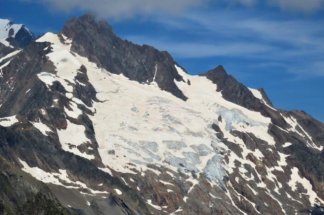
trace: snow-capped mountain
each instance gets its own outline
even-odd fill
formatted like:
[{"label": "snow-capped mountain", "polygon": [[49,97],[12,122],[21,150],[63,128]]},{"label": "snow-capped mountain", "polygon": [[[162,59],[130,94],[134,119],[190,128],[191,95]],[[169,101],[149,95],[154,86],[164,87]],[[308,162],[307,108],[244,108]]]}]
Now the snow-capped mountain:
[{"label": "snow-capped mountain", "polygon": [[263,90],[251,89],[241,84],[220,66],[199,76],[190,75],[166,52],[161,52],[147,45],[141,46],[123,40],[116,36],[108,24],[88,15],[69,20],[60,33],[47,33],[22,49],[15,48],[0,58],[0,166],[0,214],[118,214],[197,214],[260,215],[320,214],[324,203],[324,125],[302,111],[285,111],[274,108]]},{"label": "snow-capped mountain", "polygon": [[21,24],[15,24],[9,20],[5,19],[0,19],[0,55],[1,61],[0,59],[0,64],[3,63],[6,58],[8,60],[13,53],[19,49],[26,47],[29,44],[34,40],[34,36],[30,31],[30,30],[23,25]]},{"label": "snow-capped mountain", "polygon": [[31,42],[34,38],[33,34],[30,32],[28,28],[21,24],[15,24],[9,20],[5,19],[0,19],[0,41],[1,45],[12,48],[15,47],[24,47]]}]

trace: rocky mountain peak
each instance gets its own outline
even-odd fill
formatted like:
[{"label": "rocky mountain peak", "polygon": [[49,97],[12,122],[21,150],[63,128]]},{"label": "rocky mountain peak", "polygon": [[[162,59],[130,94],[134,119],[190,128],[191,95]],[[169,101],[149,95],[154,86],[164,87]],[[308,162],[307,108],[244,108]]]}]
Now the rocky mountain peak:
[{"label": "rocky mountain peak", "polygon": [[241,83],[237,81],[234,77],[228,74],[223,66],[220,65],[204,74],[207,78],[217,85],[217,91],[221,91],[224,98],[232,102],[245,107],[249,109],[255,109],[256,105],[260,104],[260,100],[254,96],[252,92],[245,86]]},{"label": "rocky mountain peak", "polygon": [[25,27],[25,25],[20,24],[16,24],[11,21],[7,19],[0,19],[0,44],[4,45],[5,46],[13,48],[13,47],[22,48],[27,46],[35,38],[34,36],[29,29]]},{"label": "rocky mountain peak", "polygon": [[23,49],[9,48],[9,53],[0,59],[0,214],[39,214],[134,215],[138,214],[229,215],[280,215],[293,214],[300,215],[304,212],[314,215],[320,214],[324,200],[323,176],[324,125],[303,112],[282,110],[272,107],[262,90],[251,89],[240,83],[220,66],[200,76],[188,74],[169,54],[146,45],[140,46],[124,40],[115,35],[108,24],[89,15],[69,20],[61,33],[47,33]]},{"label": "rocky mountain peak", "polygon": [[[7,19],[0,19],[0,58],[1,58],[14,51],[15,50],[23,48],[30,44],[35,38],[33,34],[30,32],[28,28],[21,24],[15,24],[11,21]],[[0,60],[0,64],[4,62],[1,62]]]},{"label": "rocky mountain peak", "polygon": [[236,104],[244,107],[250,110],[259,112],[266,117],[270,117],[273,123],[286,127],[287,123],[279,113],[275,111],[273,107],[271,102],[266,93],[263,89],[251,89],[247,87],[240,82],[231,75],[227,73],[225,69],[221,64],[215,68],[202,75],[214,83],[217,87],[217,91],[221,93],[224,98],[225,99]]},{"label": "rocky mountain peak", "polygon": [[156,82],[161,89],[167,91],[184,100],[187,98],[178,88],[173,81],[182,81],[183,79],[177,72],[174,66],[176,64],[170,54],[164,51],[160,51],[148,45],[139,46],[116,36],[113,32],[111,26],[105,21],[97,19],[91,15],[86,15],[78,18],[74,18],[67,22],[63,29],[62,34],[73,40],[71,49],[82,56],[86,57],[97,64],[99,67],[103,67],[108,71],[115,74],[123,74],[131,80],[135,80],[141,83],[147,83]]},{"label": "rocky mountain peak", "polygon": [[111,26],[105,21],[97,18],[94,15],[88,14],[82,16],[73,18],[66,22],[63,29],[62,33],[68,37],[72,39],[73,39],[78,36],[80,32],[84,33],[93,34],[99,34],[97,33],[103,34],[110,37],[116,37]]}]

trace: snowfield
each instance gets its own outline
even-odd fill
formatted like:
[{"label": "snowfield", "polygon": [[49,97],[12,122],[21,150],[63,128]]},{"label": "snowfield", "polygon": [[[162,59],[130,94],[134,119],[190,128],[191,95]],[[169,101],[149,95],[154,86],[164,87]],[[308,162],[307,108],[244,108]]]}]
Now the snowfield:
[{"label": "snowfield", "polygon": [[[53,62],[57,70],[57,74],[49,74],[44,71],[38,77],[47,85],[51,85],[55,81],[59,81],[69,93],[73,93],[73,87],[76,83],[75,77],[82,64],[86,67],[90,83],[96,88],[97,98],[101,101],[94,103],[95,114],[90,117],[93,123],[99,147],[99,155],[106,166],[119,172],[135,173],[147,170],[149,164],[167,167],[174,171],[180,171],[189,175],[193,172],[198,174],[203,173],[212,181],[216,183],[221,182],[226,170],[222,167],[222,159],[218,152],[225,147],[216,136],[211,127],[214,123],[220,126],[226,138],[239,144],[244,148],[244,143],[229,132],[234,129],[253,133],[271,145],[275,144],[273,139],[267,132],[270,119],[264,117],[259,113],[248,110],[225,100],[220,93],[216,92],[216,86],[210,81],[204,77],[187,75],[180,67],[174,65],[185,81],[176,83],[188,98],[186,102],[179,99],[167,92],[162,92],[154,82],[149,84],[141,84],[135,81],[131,81],[122,75],[115,75],[98,67],[87,59],[71,52],[69,42],[63,44],[55,34],[49,33],[37,40],[40,42],[47,41],[52,43],[53,52],[48,55],[49,59]],[[62,148],[78,155],[91,159],[76,148],[70,151],[66,144],[77,146],[78,142],[82,143],[86,141],[82,134],[84,130],[83,126],[70,123],[65,131],[58,131]],[[80,114],[80,110],[75,109],[75,118]],[[219,116],[223,118],[222,122],[218,121]],[[249,151],[245,148],[246,156]],[[69,115],[73,115],[73,112],[69,111]],[[188,79],[191,84],[187,84]],[[74,137],[70,135],[78,134]]]},{"label": "snowfield", "polygon": [[[232,132],[237,131],[253,135],[266,143],[266,147],[269,153],[274,153],[276,143],[274,139],[268,132],[271,120],[257,112],[252,111],[223,99],[221,92],[216,92],[217,86],[205,77],[189,75],[176,65],[175,67],[184,80],[175,83],[188,99],[184,101],[159,88],[155,82],[143,84],[130,80],[122,75],[117,75],[98,67],[95,63],[71,51],[71,41],[63,36],[62,42],[56,34],[47,33],[36,42],[50,42],[52,50],[47,56],[57,69],[55,74],[45,71],[38,73],[38,77],[49,89],[56,80],[66,89],[65,97],[69,100],[69,108],[64,108],[67,117],[75,119],[84,114],[88,115],[92,122],[98,147],[92,150],[97,150],[101,160],[105,167],[99,169],[112,175],[111,170],[122,173],[137,174],[145,175],[148,170],[159,176],[160,172],[156,167],[161,167],[187,175],[187,179],[192,185],[187,194],[199,183],[195,176],[205,175],[213,186],[224,186],[223,177],[236,171],[247,181],[255,180],[255,175],[248,176],[245,166],[250,166],[259,179],[263,176],[258,173],[256,163],[247,158],[252,154],[260,163],[266,155],[258,149],[252,150],[247,147],[244,141]],[[91,142],[85,133],[85,125],[67,119],[67,128],[54,131],[38,123],[32,124],[45,135],[51,132],[56,132],[59,138],[62,149],[89,160],[95,159],[95,155],[79,150],[78,146]],[[271,189],[261,180],[257,185],[257,189],[265,189],[268,196],[279,204],[285,214],[284,206],[280,202],[277,197],[284,185],[278,182],[274,173],[276,171],[284,172],[283,168],[287,166],[286,158],[290,155],[280,153],[277,164],[265,169],[265,176],[275,185]],[[86,68],[90,84],[95,88],[97,101],[93,101],[91,107],[84,104],[74,93],[75,86],[80,83],[75,79],[82,65]],[[310,182],[305,178],[301,178],[297,171],[293,168],[289,184],[294,190],[297,184],[303,186],[311,203],[322,202],[313,190]],[[55,173],[46,173],[45,179],[36,174],[39,170],[29,167],[21,160],[25,171],[46,183],[56,183],[56,178],[66,177],[65,172]],[[237,145],[243,156],[238,156],[222,140],[218,138],[214,129],[215,124],[219,129],[225,139]],[[240,196],[229,181],[226,194],[231,204],[244,214],[234,202],[233,197]],[[265,102],[258,90],[250,89],[255,97]],[[7,123],[2,120],[2,126],[10,126],[16,122],[11,118]],[[161,206],[155,205],[148,199],[147,204],[160,211]],[[85,107],[93,113],[89,114],[80,109],[80,105]],[[309,138],[309,146],[315,148],[311,138]],[[296,127],[295,119],[287,119]],[[259,191],[250,187],[253,193],[257,195]],[[291,143],[285,143],[282,148],[290,147]],[[117,195],[122,195],[122,191],[115,189]],[[308,137],[307,133],[303,131],[303,136]],[[251,201],[252,208],[257,206]],[[166,192],[173,192],[169,188]],[[56,99],[53,104],[57,103]]]}]

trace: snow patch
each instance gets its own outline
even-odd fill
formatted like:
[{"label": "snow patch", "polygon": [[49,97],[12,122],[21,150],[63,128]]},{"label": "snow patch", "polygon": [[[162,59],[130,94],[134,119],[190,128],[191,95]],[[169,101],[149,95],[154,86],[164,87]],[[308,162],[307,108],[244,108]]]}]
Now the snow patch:
[{"label": "snow patch", "polygon": [[281,147],[286,148],[292,145],[292,143],[288,142],[287,142]]},{"label": "snow patch", "polygon": [[260,100],[263,100],[263,97],[260,91],[256,89],[249,88],[249,89],[254,96],[255,97]]},{"label": "snow patch", "polygon": [[118,189],[114,189],[117,195],[122,195],[122,191],[121,191]]},{"label": "snow patch", "polygon": [[48,136],[48,132],[49,133],[53,132],[48,126],[40,122],[31,122],[33,126],[39,130],[44,136]]},{"label": "snow patch", "polygon": [[162,207],[154,204],[153,205],[152,200],[148,199],[150,200],[147,200],[147,204],[148,204],[152,207],[157,210],[162,210]]},{"label": "snow patch", "polygon": [[161,183],[165,185],[174,186],[176,186],[174,184],[161,180],[160,181]]},{"label": "snow patch", "polygon": [[258,99],[264,104],[271,109],[275,111],[277,111],[275,108],[271,107],[268,103],[263,97],[262,92],[261,94],[260,90],[249,88],[249,89],[254,96],[255,97]]},{"label": "snow patch", "polygon": [[90,160],[95,159],[95,155],[90,155],[84,152],[81,152],[77,147],[85,143],[90,143],[91,141],[86,137],[85,133],[86,129],[83,125],[78,125],[73,123],[68,120],[65,121],[67,121],[67,125],[66,129],[58,129],[57,132],[61,145],[63,150],[70,152],[81,157],[83,157]]},{"label": "snow patch", "polygon": [[69,189],[85,189],[89,191],[90,193],[95,194],[108,194],[108,192],[104,191],[99,191],[90,189],[87,185],[82,182],[73,180],[70,179],[68,174],[66,170],[60,169],[59,172],[47,172],[43,170],[38,167],[31,167],[24,161],[20,159],[19,160],[19,161],[23,167],[22,170],[23,171],[29,174],[38,180],[44,182],[42,183],[58,185],[65,187]]},{"label": "snow patch", "polygon": [[15,56],[21,52],[21,50],[16,50],[12,52],[1,58],[0,59],[0,64],[4,61],[11,58]]},{"label": "snow patch", "polygon": [[99,167],[97,168],[104,172],[108,173],[109,175],[113,176],[113,174],[109,168],[101,168]]},{"label": "snow patch", "polygon": [[293,192],[297,190],[297,184],[300,184],[306,191],[305,195],[307,195],[311,204],[312,205],[313,205],[318,202],[323,204],[324,202],[323,200],[318,197],[316,193],[313,189],[313,187],[310,182],[310,181],[305,178],[300,176],[298,168],[294,167],[293,169],[292,167],[292,172],[290,182],[289,180],[288,184],[291,188]]},{"label": "snow patch", "polygon": [[288,129],[288,131],[297,133],[299,135],[305,139],[307,143],[307,146],[314,149],[319,151],[323,151],[324,147],[322,146],[317,146],[314,142],[312,138],[308,133],[298,122],[296,118],[292,116],[286,117],[281,114],[282,117],[284,117],[285,121],[292,127]]},{"label": "snow patch", "polygon": [[182,212],[183,210],[180,206],[177,210],[170,214],[171,215],[176,215],[178,213]]},{"label": "snow patch", "polygon": [[17,115],[14,115],[12,116],[0,118],[0,126],[5,127],[10,127],[15,124],[19,122],[16,116]]},{"label": "snow patch", "polygon": [[74,102],[70,102],[70,104],[69,102],[71,110],[67,109],[69,108],[64,108],[65,112],[67,115],[68,116],[72,118],[77,119],[79,116],[83,114],[83,113]]},{"label": "snow patch", "polygon": [[223,199],[221,198],[216,196],[211,193],[209,193],[210,197],[214,199]]}]

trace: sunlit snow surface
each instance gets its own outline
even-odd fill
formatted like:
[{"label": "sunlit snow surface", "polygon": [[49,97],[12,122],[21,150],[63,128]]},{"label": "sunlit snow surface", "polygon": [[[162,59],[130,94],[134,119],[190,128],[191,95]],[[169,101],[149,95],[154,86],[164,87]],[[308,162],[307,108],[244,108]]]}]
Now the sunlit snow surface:
[{"label": "sunlit snow surface", "polygon": [[4,19],[0,19],[0,43],[1,43],[6,46],[10,46],[9,42],[5,40],[9,37],[9,33],[12,28],[12,35],[10,35],[11,37],[15,37],[15,36],[17,33],[22,27],[22,25],[20,24],[13,24],[9,21],[11,20]]},{"label": "sunlit snow surface", "polygon": [[249,89],[255,98],[256,97],[258,99],[269,108],[273,110],[277,110],[268,104],[268,103],[263,97],[262,92],[261,94],[260,90],[254,89],[249,88]]},{"label": "sunlit snow surface", "polygon": [[0,118],[0,126],[7,127],[9,127],[19,122],[16,116],[14,116],[16,115],[12,116]]},{"label": "sunlit snow surface", "polygon": [[[47,55],[53,63],[58,71],[55,75],[44,71],[37,76],[49,87],[54,81],[59,81],[65,87],[67,92],[72,93],[75,82],[74,78],[82,64],[86,67],[90,82],[96,89],[99,102],[94,103],[95,114],[91,117],[99,146],[98,150],[103,163],[108,167],[118,172],[133,173],[144,171],[149,168],[147,164],[166,167],[176,171],[187,173],[205,174],[211,181],[218,183],[222,181],[225,171],[219,151],[224,149],[224,145],[216,136],[211,127],[213,123],[218,124],[227,139],[243,146],[242,140],[235,137],[229,132],[234,129],[244,132],[255,133],[257,137],[266,141],[271,145],[275,144],[273,139],[268,133],[269,118],[265,118],[259,113],[250,111],[223,99],[221,93],[216,92],[216,86],[204,77],[192,76],[187,74],[180,68],[175,66],[179,73],[184,78],[186,82],[175,82],[178,86],[189,99],[184,101],[167,92],[160,90],[154,82],[150,84],[141,84],[135,81],[131,81],[122,75],[115,75],[97,67],[94,63],[89,62],[86,58],[71,53],[69,43],[63,45],[55,34],[48,33],[37,41],[48,41],[52,43],[53,52]],[[58,131],[61,144],[63,149],[84,157],[90,159],[92,158],[74,148],[72,152],[66,145],[77,145],[87,141],[83,136],[84,126],[70,123],[65,131]],[[80,110],[74,109],[75,117],[80,114]],[[230,172],[232,168],[229,164],[226,170]],[[217,119],[220,115],[223,119],[220,123]],[[251,151],[245,148],[246,154]],[[191,84],[187,84],[188,79]]]},{"label": "sunlit snow surface", "polygon": [[306,193],[301,192],[300,195],[308,195],[311,203],[313,206],[316,202],[317,195],[314,191],[312,185],[309,180],[308,180],[305,178],[300,176],[298,168],[294,167],[292,170],[291,179],[288,184],[292,189],[292,191],[296,191],[297,187],[297,184],[301,184],[306,191]]},{"label": "sunlit snow surface", "polygon": [[53,132],[48,126],[40,122],[32,122],[33,126],[39,130],[43,135],[48,136],[48,132],[49,133]]},{"label": "sunlit snow surface", "polygon": [[93,190],[87,187],[87,185],[82,182],[73,180],[69,178],[69,176],[66,170],[60,169],[59,172],[47,172],[37,167],[31,167],[24,161],[20,159],[19,160],[20,164],[23,166],[22,170],[27,173],[31,175],[38,180],[43,182],[45,183],[63,186],[69,189],[80,189],[87,190],[89,193],[94,194],[108,194],[108,192],[104,191],[99,191]]},{"label": "sunlit snow surface", "polygon": [[0,78],[4,77],[3,76],[3,68],[7,67],[10,63],[11,62],[11,58],[15,56],[21,52],[21,50],[16,50],[12,52],[1,58],[0,59]]},{"label": "sunlit snow surface", "polygon": [[[189,100],[184,101],[159,88],[155,82],[143,84],[130,80],[122,75],[115,75],[101,68],[84,57],[70,51],[71,41],[63,36],[63,43],[56,34],[47,33],[36,42],[51,42],[51,51],[47,56],[55,67],[57,71],[41,71],[37,76],[50,90],[54,82],[59,82],[65,89],[65,96],[69,101],[68,107],[64,107],[67,123],[65,129],[59,129],[51,128],[41,122],[30,123],[45,136],[57,133],[62,149],[66,151],[89,160],[103,161],[104,166],[99,169],[112,175],[116,172],[145,175],[148,170],[157,175],[161,173],[157,167],[162,167],[173,171],[166,171],[174,180],[181,175],[173,172],[181,172],[187,175],[184,183],[191,182],[186,194],[183,198],[185,202],[195,186],[200,183],[200,179],[194,176],[204,175],[214,185],[224,185],[227,189],[225,194],[231,204],[235,206],[234,196],[241,196],[235,190],[234,185],[230,183],[222,184],[225,175],[239,174],[235,179],[236,183],[252,181],[262,177],[257,170],[257,165],[248,158],[251,153],[260,163],[266,156],[266,151],[274,152],[276,148],[275,140],[268,132],[271,120],[257,112],[252,111],[223,99],[221,92],[216,92],[217,86],[205,77],[188,75],[178,65],[174,66],[185,81],[174,82]],[[279,152],[275,152],[279,156],[277,161],[270,166],[265,166],[264,175],[273,185],[271,190],[264,181],[259,181],[253,189],[248,183],[247,185],[256,196],[262,190],[281,206],[284,212],[282,204],[278,198],[285,184],[278,181],[274,172],[285,172],[289,155]],[[66,171],[61,169],[57,172],[46,172],[40,168],[28,166],[24,161],[19,161],[23,166],[23,170],[43,182],[80,189],[86,185],[81,182],[71,182]],[[95,89],[97,99],[90,108],[75,96],[75,85],[85,86],[75,79],[82,64],[86,68],[89,81]],[[307,192],[303,193],[312,204],[319,199],[308,180],[299,176],[298,169],[293,169],[289,185],[294,189],[299,185],[303,186]],[[295,118],[282,116],[292,127],[285,132],[294,132],[306,138],[308,147],[319,150],[309,135],[298,123]],[[85,114],[88,115],[93,124],[98,148],[90,146],[92,141],[86,133],[86,127],[76,119]],[[252,134],[257,138],[264,141],[263,148],[257,148],[253,150],[238,136],[232,132],[237,131],[247,134]],[[225,139],[240,149],[240,155],[233,151],[228,144],[217,138],[216,132],[212,128],[213,124],[218,125]],[[0,118],[0,127],[10,127],[19,122],[15,116]],[[250,89],[254,96],[266,104],[259,90]],[[158,210],[164,208],[147,200],[147,204]],[[162,184],[174,186],[176,180],[161,181]],[[245,166],[249,166],[256,175],[247,173]],[[123,195],[122,190],[114,189],[116,195]],[[80,151],[84,144],[92,149]],[[39,113],[46,115],[46,108],[41,108]],[[292,143],[287,143],[281,146],[287,149]],[[57,97],[53,101],[54,106],[59,102]],[[86,107],[89,111],[85,113],[81,106]],[[256,204],[246,199],[255,208]],[[211,198],[218,198],[216,195],[210,194]],[[98,153],[88,152],[98,149]],[[173,192],[170,188],[165,192]],[[159,72],[156,66],[155,73]],[[142,189],[137,187],[138,192]]]},{"label": "sunlit snow surface", "polygon": [[288,131],[297,133],[299,135],[305,139],[308,147],[319,151],[323,151],[324,147],[322,146],[317,146],[314,142],[312,138],[308,132],[304,130],[304,128],[298,123],[297,119],[292,116],[287,117],[283,116],[286,121],[291,127]]}]

